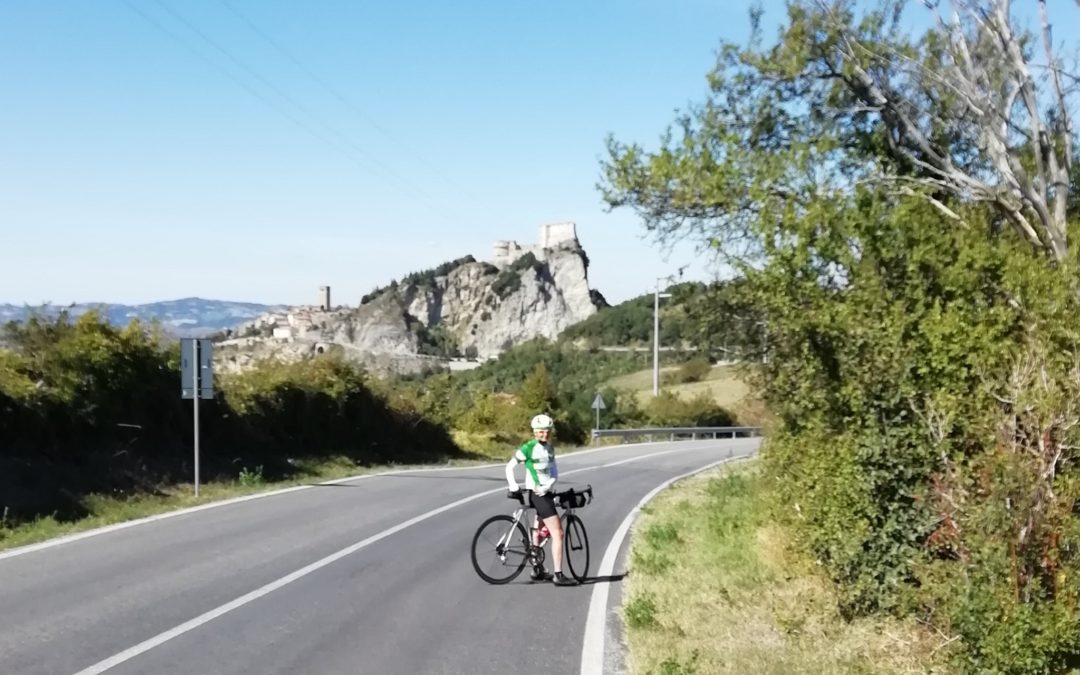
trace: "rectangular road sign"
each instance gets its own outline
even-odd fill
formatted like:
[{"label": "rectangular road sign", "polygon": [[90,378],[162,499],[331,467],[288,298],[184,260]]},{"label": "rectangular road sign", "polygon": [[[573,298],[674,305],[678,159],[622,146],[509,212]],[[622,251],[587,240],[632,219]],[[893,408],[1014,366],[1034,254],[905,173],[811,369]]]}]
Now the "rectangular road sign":
[{"label": "rectangular road sign", "polygon": [[199,339],[199,364],[200,368],[199,379],[200,397],[204,399],[213,399],[213,348],[211,339]]},{"label": "rectangular road sign", "polygon": [[206,399],[213,399],[212,341],[209,339],[181,338],[181,382],[182,398],[191,400],[194,396],[196,369],[198,374],[199,398]]},{"label": "rectangular road sign", "polygon": [[182,398],[187,399],[194,398],[195,347],[195,342],[193,339],[181,338],[181,380]]}]

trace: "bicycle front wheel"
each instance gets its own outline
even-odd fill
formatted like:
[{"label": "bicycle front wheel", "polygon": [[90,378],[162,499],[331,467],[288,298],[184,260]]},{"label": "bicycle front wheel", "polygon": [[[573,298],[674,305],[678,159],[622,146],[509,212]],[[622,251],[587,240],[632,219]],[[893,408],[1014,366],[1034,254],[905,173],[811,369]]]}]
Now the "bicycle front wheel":
[{"label": "bicycle front wheel", "polygon": [[572,514],[567,517],[564,527],[564,554],[567,565],[573,577],[580,582],[584,581],[587,577],[590,561],[590,554],[587,534],[583,522],[578,516]]},{"label": "bicycle front wheel", "polygon": [[524,526],[507,515],[497,515],[486,520],[478,529],[473,537],[471,556],[473,567],[480,577],[491,584],[504,584],[510,582],[521,573],[529,559],[530,543]]}]

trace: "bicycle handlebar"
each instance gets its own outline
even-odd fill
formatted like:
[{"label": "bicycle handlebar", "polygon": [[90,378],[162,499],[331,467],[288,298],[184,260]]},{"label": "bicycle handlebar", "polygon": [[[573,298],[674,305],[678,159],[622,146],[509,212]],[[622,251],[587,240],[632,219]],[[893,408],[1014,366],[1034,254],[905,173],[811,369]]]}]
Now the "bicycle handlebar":
[{"label": "bicycle handlebar", "polygon": [[[576,490],[573,488],[560,492],[554,493],[554,497],[557,502],[565,508],[569,503],[575,508],[581,508],[591,503],[593,496],[593,489],[590,483],[585,488],[581,490]],[[531,505],[531,501],[526,503],[525,494],[533,492],[532,490],[521,489],[507,492],[507,498],[516,500],[521,504],[525,506]],[[579,505],[574,503],[580,500],[575,499],[576,495],[581,495],[583,499]]]}]

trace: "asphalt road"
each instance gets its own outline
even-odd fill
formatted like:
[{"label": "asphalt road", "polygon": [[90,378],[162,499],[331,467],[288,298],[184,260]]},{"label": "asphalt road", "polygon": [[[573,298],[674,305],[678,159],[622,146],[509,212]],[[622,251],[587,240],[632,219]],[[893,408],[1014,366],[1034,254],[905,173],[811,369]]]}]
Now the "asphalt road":
[{"label": "asphalt road", "polygon": [[[0,554],[0,675],[120,673],[201,673],[205,674],[338,673],[472,674],[517,672],[582,673],[583,652],[607,649],[603,666],[592,670],[618,671],[617,609],[624,563],[619,555],[609,573],[573,589],[530,583],[526,573],[507,586],[488,586],[474,572],[468,557],[471,538],[478,525],[491,514],[511,512],[502,466],[389,474],[287,492],[157,520],[40,549]],[[580,512],[592,545],[590,575],[596,576],[614,534],[643,497],[668,480],[724,459],[753,454],[758,438],[623,446],[560,456],[560,487],[594,485],[595,501]],[[593,642],[583,645],[592,595],[604,602],[603,612],[594,612]],[[594,637],[607,634],[606,646]]]}]

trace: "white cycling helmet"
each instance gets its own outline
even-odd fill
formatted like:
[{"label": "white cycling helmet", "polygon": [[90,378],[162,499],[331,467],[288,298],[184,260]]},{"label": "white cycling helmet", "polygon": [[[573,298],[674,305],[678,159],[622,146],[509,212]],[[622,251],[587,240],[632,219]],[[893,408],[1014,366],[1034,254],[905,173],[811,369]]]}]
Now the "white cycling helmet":
[{"label": "white cycling helmet", "polygon": [[553,428],[554,422],[552,418],[546,414],[541,413],[533,417],[531,421],[531,428],[534,430],[549,430]]}]

